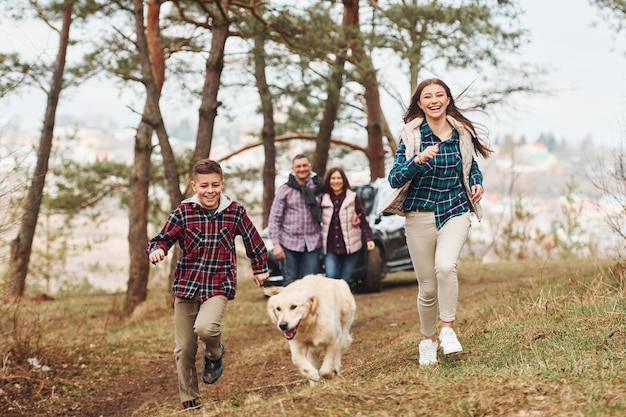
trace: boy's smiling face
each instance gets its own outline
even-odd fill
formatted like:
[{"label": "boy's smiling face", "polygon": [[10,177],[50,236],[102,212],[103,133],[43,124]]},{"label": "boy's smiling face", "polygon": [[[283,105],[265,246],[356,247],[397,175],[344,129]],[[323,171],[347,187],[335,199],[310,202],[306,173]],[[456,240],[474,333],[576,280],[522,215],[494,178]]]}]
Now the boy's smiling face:
[{"label": "boy's smiling face", "polygon": [[211,173],[207,174],[197,174],[191,182],[191,185],[194,191],[198,196],[203,207],[209,209],[215,209],[219,206],[220,198],[224,182],[222,176],[216,173]]}]

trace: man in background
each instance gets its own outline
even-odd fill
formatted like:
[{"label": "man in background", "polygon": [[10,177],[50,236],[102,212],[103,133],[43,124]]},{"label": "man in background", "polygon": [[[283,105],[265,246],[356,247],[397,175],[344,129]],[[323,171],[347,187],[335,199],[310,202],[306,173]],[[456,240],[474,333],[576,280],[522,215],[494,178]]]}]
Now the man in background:
[{"label": "man in background", "polygon": [[287,182],[279,187],[274,198],[270,212],[269,221],[269,234],[273,244],[273,252],[277,261],[283,263],[283,287],[288,284],[309,274],[315,274],[319,272],[322,241],[319,203],[323,184],[322,179],[314,173],[309,159],[306,155],[299,154],[294,157],[292,164],[292,171]]}]

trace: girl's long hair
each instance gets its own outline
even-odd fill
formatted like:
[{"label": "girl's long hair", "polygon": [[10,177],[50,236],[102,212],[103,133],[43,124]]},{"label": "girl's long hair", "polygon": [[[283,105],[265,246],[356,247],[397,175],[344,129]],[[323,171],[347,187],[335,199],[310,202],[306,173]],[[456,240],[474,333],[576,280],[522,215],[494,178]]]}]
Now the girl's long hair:
[{"label": "girl's long hair", "polygon": [[[486,159],[494,151],[486,145],[486,140],[488,133],[486,127],[478,123],[474,123],[462,114],[460,109],[456,106],[455,101],[447,84],[440,79],[436,78],[430,79],[426,79],[419,83],[412,97],[408,108],[403,117],[403,121],[407,123],[418,117],[425,118],[425,113],[418,105],[421,94],[425,87],[432,85],[439,85],[444,88],[446,94],[450,101],[446,109],[446,114],[451,116],[465,126],[470,132],[475,151]],[[467,90],[467,88],[458,96],[462,96]]]}]

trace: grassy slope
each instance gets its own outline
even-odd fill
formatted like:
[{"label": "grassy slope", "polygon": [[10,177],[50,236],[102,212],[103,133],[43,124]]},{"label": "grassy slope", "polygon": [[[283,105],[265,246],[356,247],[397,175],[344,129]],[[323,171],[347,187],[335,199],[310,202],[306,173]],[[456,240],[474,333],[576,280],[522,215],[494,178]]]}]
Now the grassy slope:
[{"label": "grassy slope", "polygon": [[[342,376],[313,387],[304,382],[290,364],[288,346],[266,317],[264,298],[248,278],[241,280],[237,300],[230,305],[224,323],[224,338],[227,348],[225,377],[215,386],[202,386],[204,408],[193,415],[252,416],[626,416],[626,272],[618,265],[576,261],[544,263],[533,261],[487,265],[463,264],[460,271],[461,295],[456,326],[465,352],[454,358],[440,358],[439,365],[421,369],[416,361],[419,328],[415,308],[416,290],[411,273],[399,273],[389,277],[383,293],[357,296],[358,311],[353,331],[355,341],[345,355]],[[134,320],[120,321],[115,314],[122,301],[121,296],[78,297],[41,304],[24,303],[17,309],[5,307],[1,318],[3,366],[0,375],[0,409],[3,415],[100,415],[167,416],[179,413],[172,354],[171,310],[164,306],[167,294],[155,290],[148,303],[138,311]],[[50,365],[53,372],[43,373],[30,367],[25,359],[33,356]],[[9,331],[17,323],[18,332]],[[124,402],[127,397],[141,400]]]}]

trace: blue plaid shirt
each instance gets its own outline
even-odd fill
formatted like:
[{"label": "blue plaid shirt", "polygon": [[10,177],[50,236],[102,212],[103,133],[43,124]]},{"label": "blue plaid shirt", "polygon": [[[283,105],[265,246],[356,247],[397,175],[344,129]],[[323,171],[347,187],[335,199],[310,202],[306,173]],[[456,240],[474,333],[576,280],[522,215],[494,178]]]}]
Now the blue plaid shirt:
[{"label": "blue plaid shirt", "polygon": [[[405,154],[406,150],[405,143],[401,142],[398,148],[393,166],[388,177],[390,184],[393,188],[398,188],[408,181],[413,181],[403,205],[404,210],[408,212],[418,209],[429,209],[434,211],[436,225],[439,229],[451,218],[457,216],[470,210],[469,198],[464,189],[462,179],[462,163],[458,132],[454,128],[450,139],[442,141],[434,134],[425,120],[420,127],[421,140],[419,152],[422,152],[426,147],[439,144],[439,152],[436,157],[424,164],[416,164],[412,158],[407,162]],[[477,184],[482,185],[483,178],[477,162],[473,159],[469,179],[470,186]]]}]

